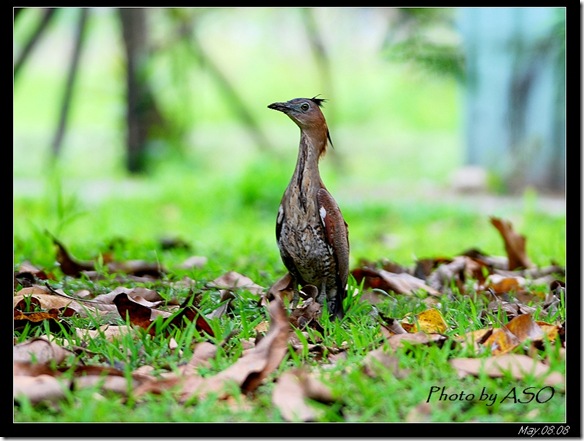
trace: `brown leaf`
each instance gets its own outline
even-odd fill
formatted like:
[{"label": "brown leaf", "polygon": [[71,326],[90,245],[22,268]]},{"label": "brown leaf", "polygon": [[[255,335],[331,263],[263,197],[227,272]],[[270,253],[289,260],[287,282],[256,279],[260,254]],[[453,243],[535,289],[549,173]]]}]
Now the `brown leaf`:
[{"label": "brown leaf", "polygon": [[506,324],[505,327],[510,331],[522,342],[529,339],[541,339],[544,335],[542,330],[538,324],[534,321],[531,314],[524,314],[518,316]]},{"label": "brown leaf", "polygon": [[481,316],[485,316],[488,310],[489,311],[494,313],[498,313],[500,311],[505,312],[509,321],[516,317],[523,314],[530,314],[536,311],[536,308],[521,303],[515,302],[509,302],[497,300],[489,303],[486,310],[481,311]]},{"label": "brown leaf", "polygon": [[500,377],[504,376],[505,372],[509,372],[513,378],[521,380],[527,375],[533,375],[537,378],[544,379],[544,385],[565,387],[565,380],[563,375],[558,372],[553,371],[546,365],[526,355],[518,354],[504,354],[483,359],[471,358],[459,358],[450,360],[450,364],[456,369],[461,377],[469,375],[477,376],[483,371],[490,377]]},{"label": "brown leaf", "polygon": [[24,362],[44,364],[53,361],[58,364],[65,360],[68,356],[76,354],[50,341],[45,337],[38,337],[19,344],[15,345],[13,349],[13,362]]},{"label": "brown leaf", "polygon": [[125,325],[119,326],[112,325],[106,324],[107,325],[102,325],[99,329],[93,330],[78,328],[77,327],[76,332],[77,336],[83,340],[89,340],[97,338],[104,338],[108,341],[113,341],[122,338],[126,334],[136,334],[133,328]]},{"label": "brown leaf", "polygon": [[506,353],[511,351],[521,344],[521,341],[510,331],[505,327],[494,329],[491,335],[484,341],[483,346],[487,347],[493,355],[497,355]]},{"label": "brown leaf", "polygon": [[54,275],[45,273],[45,271],[38,268],[33,265],[30,262],[26,261],[20,265],[19,270],[14,272],[14,286],[19,284],[23,287],[29,287],[33,285],[40,280],[46,280],[50,279],[54,280]]},{"label": "brown leaf", "polygon": [[113,304],[116,296],[121,293],[125,293],[130,298],[136,302],[146,306],[153,307],[159,304],[165,299],[155,290],[142,287],[137,287],[129,288],[120,286],[108,293],[99,295],[94,298],[93,301],[105,304]]},{"label": "brown leaf", "polygon": [[51,375],[44,374],[33,377],[29,376],[22,376],[16,375],[13,379],[13,396],[15,401],[20,401],[24,395],[32,404],[37,404],[44,401],[56,401],[64,397],[66,392],[70,387],[70,381],[66,380],[58,379]]},{"label": "brown leaf", "polygon": [[290,315],[290,321],[291,325],[302,330],[308,326],[315,327],[321,331],[322,328],[318,321],[321,315],[322,310],[322,306],[311,298],[307,299],[309,300],[304,301],[302,305],[293,310]]},{"label": "brown leaf", "polygon": [[523,290],[526,285],[526,281],[523,277],[514,275],[512,276],[505,276],[498,274],[490,274],[485,281],[485,289],[491,289],[496,295],[500,295],[512,292],[516,293]]},{"label": "brown leaf", "polygon": [[200,268],[204,267],[207,263],[208,262],[208,258],[203,256],[192,256],[183,261],[179,266],[178,264],[178,268],[187,270],[196,268]]},{"label": "brown leaf", "polygon": [[154,263],[141,260],[129,260],[131,261],[111,262],[106,265],[107,268],[110,273],[122,273],[141,278],[159,279],[163,277],[165,273],[165,271],[159,263],[154,262]]},{"label": "brown leaf", "polygon": [[[106,267],[110,273],[121,273],[140,278],[144,277],[157,279],[162,277],[166,271],[157,263],[152,263],[139,260],[134,260],[122,262],[111,261],[104,258],[104,262]],[[83,273],[87,274],[90,278],[99,276],[95,271],[95,263],[90,261],[82,262],[72,258],[62,243],[53,237],[53,241],[57,248],[57,260],[64,274],[73,277],[78,277]]]},{"label": "brown leaf", "polygon": [[286,421],[316,421],[318,413],[316,409],[307,404],[305,391],[301,383],[296,374],[292,371],[287,371],[282,374],[278,380],[272,394],[272,402],[278,409]]},{"label": "brown leaf", "polygon": [[243,289],[248,291],[253,294],[260,295],[264,292],[264,288],[256,284],[249,278],[234,271],[229,271],[223,275],[213,281],[209,283],[209,286],[219,289]]},{"label": "brown leaf", "polygon": [[195,326],[198,331],[203,331],[212,337],[214,336],[214,332],[202,313],[200,311],[198,308],[191,304],[192,305],[185,306],[180,310],[172,320],[170,324],[171,326],[175,326],[179,328],[183,328],[185,324],[185,320],[190,323],[195,323]]},{"label": "brown leaf", "polygon": [[235,299],[235,295],[232,291],[228,290],[220,290],[221,297],[219,301],[221,305],[212,312],[213,313],[206,315],[212,319],[219,318],[227,312],[231,306],[231,300]]},{"label": "brown leaf", "polygon": [[411,345],[416,345],[420,344],[425,345],[436,344],[441,346],[447,338],[446,336],[439,334],[427,334],[423,332],[419,332],[415,333],[397,334],[391,336],[387,340],[390,346],[395,350],[401,347]]},{"label": "brown leaf", "polygon": [[180,368],[183,374],[188,374],[194,371],[196,372],[196,368],[199,366],[209,366],[209,360],[213,359],[216,356],[218,348],[217,346],[211,343],[207,342],[201,342],[196,344],[191,360],[184,366]]},{"label": "brown leaf", "polygon": [[113,301],[117,308],[120,315],[124,320],[129,319],[131,324],[149,330],[150,334],[154,335],[155,331],[154,327],[149,327],[152,323],[152,309],[135,302],[129,298],[126,293],[120,293],[115,297]]},{"label": "brown leaf", "polygon": [[[415,316],[416,318],[412,328],[409,332],[416,332],[421,331],[430,334],[434,333],[443,334],[448,328],[448,326],[439,310],[434,308],[430,308],[419,313]],[[405,323],[402,322],[402,325],[405,329]]]},{"label": "brown leaf", "polygon": [[27,302],[29,301],[45,310],[54,309],[58,310],[62,313],[68,308],[74,311],[81,316],[87,316],[86,312],[82,305],[71,298],[67,298],[54,295],[47,288],[35,285],[35,286],[21,289],[13,298],[14,308],[24,312]]},{"label": "brown leaf", "polygon": [[183,386],[181,394],[181,402],[195,396],[204,395],[211,392],[221,393],[224,397],[226,384],[232,382],[240,386],[241,390],[246,393],[251,393],[259,386],[268,375],[278,368],[288,350],[287,342],[290,332],[290,326],[282,303],[278,300],[273,300],[268,307],[270,315],[271,326],[268,333],[256,346],[225,370],[211,377],[200,379],[199,377],[187,378]]},{"label": "brown leaf", "polygon": [[363,361],[362,369],[365,374],[371,377],[377,377],[385,371],[389,371],[395,378],[404,378],[409,375],[410,371],[407,369],[403,369],[399,367],[399,359],[397,356],[389,354],[382,349],[376,349],[376,350],[369,352]]},{"label": "brown leaf", "polygon": [[385,338],[389,337],[395,334],[404,334],[408,332],[403,328],[401,323],[396,319],[387,317],[383,314],[379,312],[379,316],[382,321],[380,324],[380,328]]},{"label": "brown leaf", "polygon": [[470,261],[470,259],[464,256],[459,256],[447,263],[437,266],[433,272],[427,276],[426,281],[427,284],[437,291],[450,290],[453,282],[457,287],[460,292],[464,292],[465,271]]},{"label": "brown leaf", "polygon": [[457,336],[455,338],[456,341],[460,342],[463,348],[469,348],[473,350],[473,352],[477,352],[481,349],[481,345],[490,337],[494,330],[485,328],[469,332],[463,335]]},{"label": "brown leaf", "polygon": [[363,268],[357,268],[351,272],[359,285],[364,278],[364,288],[369,288],[380,289],[408,295],[414,294],[419,290],[423,290],[432,295],[440,296],[440,292],[425,284],[424,280],[418,278],[407,273],[392,273],[381,269]]},{"label": "brown leaf", "polygon": [[268,302],[276,298],[280,299],[283,303],[292,301],[294,293],[296,287],[293,286],[293,279],[290,273],[286,273],[286,274],[276,281],[268,290],[266,294],[266,299]]},{"label": "brown leaf", "polygon": [[505,248],[509,262],[508,270],[514,270],[520,268],[531,268],[533,265],[526,253],[526,238],[514,230],[511,222],[492,216],[490,218],[491,223],[500,233],[504,241]]},{"label": "brown leaf", "polygon": [[172,327],[183,328],[186,323],[195,323],[196,330],[205,332],[209,335],[213,337],[214,333],[211,327],[205,317],[197,307],[199,298],[193,291],[189,297],[188,295],[180,306],[179,310],[172,319],[168,328],[166,329],[171,329]]},{"label": "brown leaf", "polygon": [[[452,259],[443,257],[438,257],[436,258],[425,258],[416,260],[416,265],[414,269],[413,275],[425,281],[429,275],[433,273],[433,271],[439,267],[452,262]],[[392,272],[398,272],[397,270]],[[391,270],[384,268],[389,271]]]},{"label": "brown leaf", "polygon": [[61,269],[64,274],[73,277],[79,277],[83,271],[91,271],[95,269],[94,263],[90,262],[82,262],[72,258],[62,243],[53,237],[52,239],[57,248],[57,261],[59,264]]}]

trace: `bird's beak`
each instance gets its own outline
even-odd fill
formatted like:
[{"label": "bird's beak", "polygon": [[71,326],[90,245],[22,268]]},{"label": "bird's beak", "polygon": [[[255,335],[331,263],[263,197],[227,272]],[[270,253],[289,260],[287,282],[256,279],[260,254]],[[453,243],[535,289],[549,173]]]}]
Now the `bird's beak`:
[{"label": "bird's beak", "polygon": [[288,103],[284,102],[276,102],[269,105],[268,104],[268,108],[279,111],[284,112],[285,112],[290,109]]}]

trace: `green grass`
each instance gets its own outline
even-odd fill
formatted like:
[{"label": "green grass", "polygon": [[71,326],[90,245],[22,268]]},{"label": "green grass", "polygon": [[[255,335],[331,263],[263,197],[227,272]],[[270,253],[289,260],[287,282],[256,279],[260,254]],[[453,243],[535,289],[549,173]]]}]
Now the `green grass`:
[{"label": "green grass", "polygon": [[[93,201],[72,190],[56,185],[58,180],[48,181],[44,196],[14,199],[14,267],[26,260],[57,274],[57,283],[70,293],[85,287],[95,294],[107,293],[120,284],[113,281],[93,282],[63,277],[55,264],[55,252],[45,229],[58,236],[74,257],[84,261],[98,256],[114,239],[121,239],[114,248],[118,260],[138,259],[161,262],[170,271],[167,281],[179,279],[186,274],[200,286],[232,269],[267,287],[284,273],[274,240],[274,221],[282,185],[285,181],[256,165],[241,175],[226,178],[161,172],[152,180],[135,181],[126,196],[121,192]],[[403,348],[395,352],[400,368],[411,372],[401,379],[387,373],[371,379],[359,369],[366,354],[380,345],[379,326],[370,305],[354,301],[344,322],[324,323],[323,347],[334,347],[349,343],[345,359],[325,370],[312,352],[290,353],[275,375],[297,365],[313,368],[342,400],[332,405],[314,404],[323,410],[322,421],[374,422],[397,422],[417,419],[429,404],[428,422],[562,422],[565,418],[564,394],[559,392],[547,403],[516,404],[509,400],[489,406],[477,399],[470,401],[428,399],[432,386],[445,386],[447,395],[463,392],[479,396],[483,388],[502,397],[516,386],[518,393],[527,387],[542,387],[536,380],[480,377],[459,379],[447,360],[458,357],[482,357],[456,346]],[[470,211],[469,207],[428,202],[392,203],[353,201],[343,208],[350,227],[353,268],[361,257],[373,260],[387,258],[408,267],[419,257],[453,256],[473,246],[493,255],[505,255],[502,240],[483,214]],[[172,392],[128,400],[111,393],[101,397],[99,388],[72,392],[56,406],[23,402],[15,408],[15,422],[63,422],[228,421],[277,422],[283,419],[269,399],[275,383],[268,381],[259,388],[254,399],[239,397],[239,407],[210,397],[180,406]],[[84,359],[85,364],[120,365],[128,372],[147,364],[159,373],[171,371],[191,357],[193,344],[203,338],[192,327],[172,332],[183,353],[168,349],[168,335],[125,336],[120,345],[93,338],[86,349],[95,356]],[[533,200],[526,200],[513,215],[528,239],[530,258],[543,267],[553,260],[565,265],[565,219],[533,211]],[[209,375],[225,369],[242,354],[241,340],[255,337],[254,326],[266,317],[266,311],[257,305],[249,293],[242,292],[234,302],[234,314],[212,322],[219,340],[235,329],[238,333],[203,373]],[[477,316],[487,303],[467,296],[442,298],[438,307],[450,328],[446,335],[453,336],[485,327]],[[427,309],[423,296],[393,296],[394,300],[376,306],[383,314],[400,319]],[[192,250],[162,250],[157,240],[163,236],[178,236],[191,245]],[[188,271],[176,268],[190,254],[204,255],[210,259],[205,267]],[[566,370],[553,345],[539,355],[551,359],[559,373]],[[186,290],[173,291],[168,284],[152,284],[166,298],[187,296]],[[100,324],[99,320],[71,317],[71,328],[93,328]],[[16,335],[18,342],[49,331],[43,327],[26,329]],[[209,292],[200,306],[205,314],[217,306],[218,296]],[[60,335],[65,345],[82,345],[77,336],[64,331]],[[280,182],[272,187],[259,185],[266,175]],[[565,310],[561,307],[557,315],[545,321],[565,320]],[[129,183],[119,180],[118,189]]]},{"label": "green grass", "polygon": [[[387,63],[345,42],[330,57],[336,81],[325,91],[315,67],[304,59],[308,50],[300,44],[282,52],[277,45],[254,44],[253,38],[263,38],[261,31],[243,42],[245,49],[235,53],[222,50],[240,40],[236,25],[260,17],[284,30],[294,27],[294,16],[285,10],[248,8],[231,15],[212,14],[199,22],[206,47],[231,76],[231,80],[274,145],[273,152],[261,152],[229,108],[214,80],[176,44],[160,52],[153,64],[153,83],[169,116],[186,130],[180,142],[183,156],[161,144],[153,153],[150,176],[128,178],[124,171],[123,91],[124,80],[117,26],[108,10],[92,18],[88,44],[60,160],[56,172],[48,164],[50,142],[55,128],[67,60],[53,50],[71,37],[62,30],[40,48],[14,87],[14,138],[13,249],[15,270],[24,260],[56,274],[56,284],[69,293],[88,288],[95,295],[109,292],[120,284],[109,278],[99,282],[64,277],[55,262],[55,250],[46,230],[57,237],[77,260],[95,259],[112,247],[117,261],[136,259],[160,263],[170,272],[164,282],[152,284],[165,299],[186,297],[187,289],[171,289],[168,283],[189,276],[199,287],[231,270],[244,274],[266,288],[285,272],[275,242],[275,220],[278,204],[294,165],[299,130],[287,119],[265,108],[270,102],[320,93],[331,99],[325,109],[335,147],[322,161],[323,179],[338,201],[349,225],[352,269],[361,260],[390,260],[409,267],[419,258],[455,256],[472,247],[491,255],[505,255],[503,241],[487,217],[491,214],[511,219],[516,230],[527,236],[527,254],[536,265],[566,264],[566,217],[537,208],[538,195],[528,192],[512,206],[496,206],[489,214],[467,200],[443,200],[452,171],[462,164],[457,87],[453,81],[417,77],[403,66]],[[327,405],[312,403],[323,411],[322,421],[373,422],[413,421],[423,415],[427,421],[442,422],[561,422],[566,418],[565,394],[559,392],[546,404],[519,404],[508,401],[490,406],[477,399],[470,402],[429,399],[430,388],[445,385],[448,395],[462,391],[479,395],[483,388],[500,396],[513,388],[539,387],[538,381],[483,377],[459,379],[448,361],[454,357],[482,357],[456,346],[402,348],[395,353],[401,369],[410,371],[401,379],[387,372],[371,379],[360,370],[365,356],[380,345],[379,323],[370,304],[353,301],[343,323],[324,323],[325,333],[310,332],[306,340],[321,338],[323,348],[347,344],[346,357],[327,370],[310,350],[290,354],[270,380],[294,366],[304,366],[316,371],[342,401]],[[102,393],[99,387],[73,391],[57,404],[32,404],[24,400],[14,407],[14,422],[276,422],[284,419],[271,401],[272,381],[265,381],[253,399],[236,395],[235,404],[211,397],[180,405],[172,391],[137,399]],[[192,326],[171,332],[183,352],[169,350],[167,335],[125,337],[119,345],[97,338],[87,344],[86,365],[120,365],[127,373],[147,364],[159,373],[172,371],[191,357],[194,343],[204,339]],[[243,351],[242,340],[255,337],[255,325],[268,317],[252,294],[242,291],[233,303],[234,314],[211,322],[220,340],[234,330],[238,332],[201,373],[210,376],[235,362]],[[449,337],[486,327],[478,316],[488,305],[470,296],[441,297],[438,307],[449,326]],[[377,307],[385,315],[398,319],[427,309],[424,296],[396,296]],[[163,250],[158,240],[163,237],[177,237],[189,243],[191,250]],[[548,358],[557,371],[565,373],[564,362],[553,344],[537,355]],[[209,262],[202,268],[182,271],[178,266],[190,255],[206,256]],[[56,332],[43,327],[28,328],[14,334],[17,341]],[[71,329],[98,327],[100,318],[70,317]],[[212,291],[203,297],[201,307],[205,314],[217,307],[218,293]],[[66,330],[58,333],[64,345],[86,344]],[[179,82],[170,68],[176,62],[186,68]],[[565,321],[565,305],[547,321]],[[40,188],[26,193],[22,186],[29,181]],[[157,35],[165,35],[163,21],[155,23]],[[489,312],[488,318],[497,324],[502,318]],[[302,75],[289,75],[303,65]]]}]

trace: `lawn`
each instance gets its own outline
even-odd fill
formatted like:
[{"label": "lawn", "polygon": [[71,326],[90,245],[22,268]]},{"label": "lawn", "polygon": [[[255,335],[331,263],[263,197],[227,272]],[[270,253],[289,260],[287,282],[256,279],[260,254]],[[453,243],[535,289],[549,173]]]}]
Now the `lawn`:
[{"label": "lawn", "polygon": [[[14,423],[20,435],[45,428],[39,422],[129,423],[208,422],[279,422],[300,421],[358,423],[343,425],[338,435],[363,437],[361,423],[437,423],[435,433],[455,434],[458,423],[482,423],[480,435],[550,434],[577,436],[578,427],[568,425],[565,319],[566,213],[546,208],[543,197],[530,189],[506,200],[490,193],[488,206],[481,202],[485,196],[453,194],[450,185],[452,173],[465,162],[459,128],[459,91],[454,80],[416,76],[407,66],[395,67],[347,49],[331,60],[352,65],[359,54],[359,69],[337,69],[335,96],[325,107],[335,147],[322,159],[322,178],[337,200],[349,226],[351,272],[345,319],[336,322],[316,313],[310,296],[293,306],[287,290],[269,290],[285,273],[275,241],[275,221],[280,198],[293,170],[299,133],[293,124],[266,108],[270,102],[289,99],[305,88],[321,93],[315,74],[307,84],[281,81],[287,61],[259,46],[253,60],[268,60],[259,79],[255,63],[248,65],[234,82],[273,145],[271,151],[260,151],[224,102],[220,92],[197,66],[190,81],[205,88],[171,89],[163,53],[153,69],[171,115],[189,127],[179,153],[162,144],[152,151],[149,175],[127,177],[123,165],[123,78],[113,41],[112,23],[103,12],[93,26],[107,30],[101,46],[94,39],[78,84],[78,95],[59,162],[51,167],[48,155],[64,68],[55,57],[43,70],[47,52],[24,71],[15,88],[13,226],[15,388]],[[509,236],[524,235],[526,242],[510,246],[527,268],[510,267],[509,244],[492,222],[502,220]],[[310,436],[312,426],[292,425],[284,434]],[[407,424],[407,433],[427,436],[428,424]],[[216,425],[214,435],[224,435],[222,425]],[[265,436],[281,436],[266,427]],[[149,424],[147,436],[160,428]],[[173,433],[167,427],[156,435]]]},{"label": "lawn", "polygon": [[[257,184],[257,173],[270,173],[256,164],[254,172],[227,179],[197,179],[188,174],[160,172],[154,179],[115,182],[118,193],[93,197],[58,186],[58,180],[47,181],[44,196],[14,198],[14,272],[26,261],[50,274],[50,286],[76,298],[85,293],[87,300],[120,288],[147,288],[156,291],[161,302],[153,310],[174,311],[195,293],[198,310],[207,317],[215,336],[211,337],[191,322],[166,330],[158,324],[151,333],[120,314],[58,315],[56,329],[45,321],[15,328],[15,344],[22,344],[35,337],[51,335],[61,347],[84,349],[50,366],[61,371],[60,381],[79,382],[78,365],[115,368],[127,380],[146,368],[153,382],[180,373],[202,342],[211,342],[217,349],[215,355],[193,371],[202,378],[211,378],[235,364],[269,328],[268,310],[261,300],[267,290],[284,272],[274,239],[275,213],[283,180],[272,190]],[[550,369],[550,375],[566,375],[562,333],[566,312],[563,291],[550,289],[550,279],[528,280],[525,290],[517,285],[490,298],[483,285],[470,277],[457,286],[456,277],[444,284],[441,295],[430,295],[422,289],[406,295],[386,287],[372,288],[373,280],[351,278],[347,317],[338,323],[322,318],[318,326],[293,327],[296,344],[289,343],[282,360],[249,395],[235,385],[229,383],[226,395],[194,396],[181,401],[180,385],[133,397],[132,387],[112,390],[98,382],[87,387],[77,386],[56,400],[18,400],[14,415],[15,422],[285,422],[286,411],[274,404],[276,387],[297,369],[323,383],[331,395],[325,400],[306,397],[313,421],[356,422],[510,422],[559,424],[566,420],[565,388],[529,371],[516,376],[512,367],[493,375],[483,371],[462,375],[452,364],[456,359],[490,360],[495,346],[461,344],[461,340],[475,332],[494,332],[518,317],[504,305],[515,304],[529,312],[529,329],[554,329],[552,334],[538,332],[507,346],[499,355],[525,356]],[[391,261],[410,271],[421,259],[451,259],[474,247],[487,256],[505,256],[505,243],[486,215],[463,204],[408,200],[386,203],[348,199],[342,207],[351,231],[351,269],[362,268],[365,259],[377,269]],[[518,201],[517,209],[507,215],[527,238],[527,253],[537,269],[565,264],[565,217],[534,210],[533,194]],[[158,264],[167,270],[164,276],[150,280],[118,279],[106,269],[105,255],[119,262],[134,260]],[[420,315],[429,310],[436,311],[444,326],[438,329],[420,327],[431,338],[397,345],[390,324],[397,320],[413,336]],[[94,261],[100,278],[66,275],[56,263],[56,249],[48,232],[57,237],[75,261]],[[221,290],[208,285],[232,270],[265,289],[261,293],[245,288],[230,287],[234,295],[228,313],[212,315],[225,302]],[[132,332],[113,338],[98,335],[88,338],[81,330],[95,330],[107,323],[111,326],[132,325]],[[206,258],[200,266],[185,268],[181,264],[194,255]],[[558,298],[552,309],[545,300],[549,294]],[[175,239],[175,247],[164,246],[164,239]],[[561,271],[551,278],[564,283]],[[24,286],[16,282],[15,295]]]}]

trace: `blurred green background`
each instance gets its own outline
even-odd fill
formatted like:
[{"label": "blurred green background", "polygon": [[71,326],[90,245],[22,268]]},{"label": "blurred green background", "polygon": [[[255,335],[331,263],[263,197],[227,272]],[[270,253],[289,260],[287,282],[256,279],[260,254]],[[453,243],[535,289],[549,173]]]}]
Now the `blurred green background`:
[{"label": "blurred green background", "polygon": [[[79,8],[57,8],[37,40],[33,37],[47,11],[44,7],[19,10],[15,19],[13,47],[15,55],[13,168],[15,211],[15,236],[28,237],[31,220],[21,223],[39,197],[61,208],[59,219],[47,204],[46,227],[82,235],[64,219],[80,211],[89,212],[110,198],[167,201],[145,216],[135,209],[136,221],[115,230],[115,213],[92,218],[98,236],[100,221],[119,234],[139,234],[138,225],[154,217],[158,232],[181,231],[180,222],[211,230],[209,220],[227,216],[233,222],[250,214],[272,223],[283,191],[294,169],[300,130],[285,116],[266,108],[268,104],[302,96],[328,98],[324,110],[335,146],[320,163],[323,180],[352,220],[357,236],[367,229],[365,216],[379,223],[381,206],[402,214],[434,223],[434,234],[440,234],[440,222],[452,214],[450,208],[435,209],[432,204],[457,203],[453,222],[467,222],[466,212],[509,216],[527,226],[527,218],[540,210],[565,222],[563,183],[550,189],[523,182],[513,184],[507,178],[517,174],[508,162],[471,164],[473,144],[468,126],[481,123],[480,115],[468,113],[473,101],[469,71],[478,82],[477,68],[469,69],[472,52],[467,45],[473,18],[459,8],[154,8],[125,10],[125,19],[117,8],[89,8],[83,17]],[[520,54],[529,53],[529,43],[547,53],[562,47],[563,8],[543,8],[552,11],[548,34],[533,31],[535,44],[522,34],[522,47],[511,46]],[[376,226],[369,246],[395,247],[394,238],[379,239],[385,229],[392,231],[390,215],[383,227]],[[144,134],[135,141],[132,160],[127,133],[137,120]],[[531,155],[523,139],[508,148],[522,159]],[[186,216],[181,201],[188,200],[208,217]],[[535,83],[531,74],[547,67],[528,64],[534,57],[528,57],[524,77]],[[138,96],[128,113],[130,81]],[[400,246],[410,246],[408,253],[430,249],[405,241]],[[36,41],[21,66],[19,58],[31,40]],[[77,64],[71,67],[77,41],[81,42]],[[479,165],[482,170],[459,174],[468,165]],[[429,232],[418,240],[426,245],[432,236]],[[564,115],[559,111],[556,125],[562,126]],[[467,245],[453,246],[448,251],[461,251]],[[550,240],[564,239],[563,230]],[[508,102],[515,107],[512,88]],[[537,85],[518,92],[542,89]],[[496,15],[488,18],[496,28]],[[502,55],[508,47],[496,46]],[[124,210],[120,203],[110,210]],[[544,62],[553,66],[552,56]],[[60,121],[63,137],[58,135]]]}]

